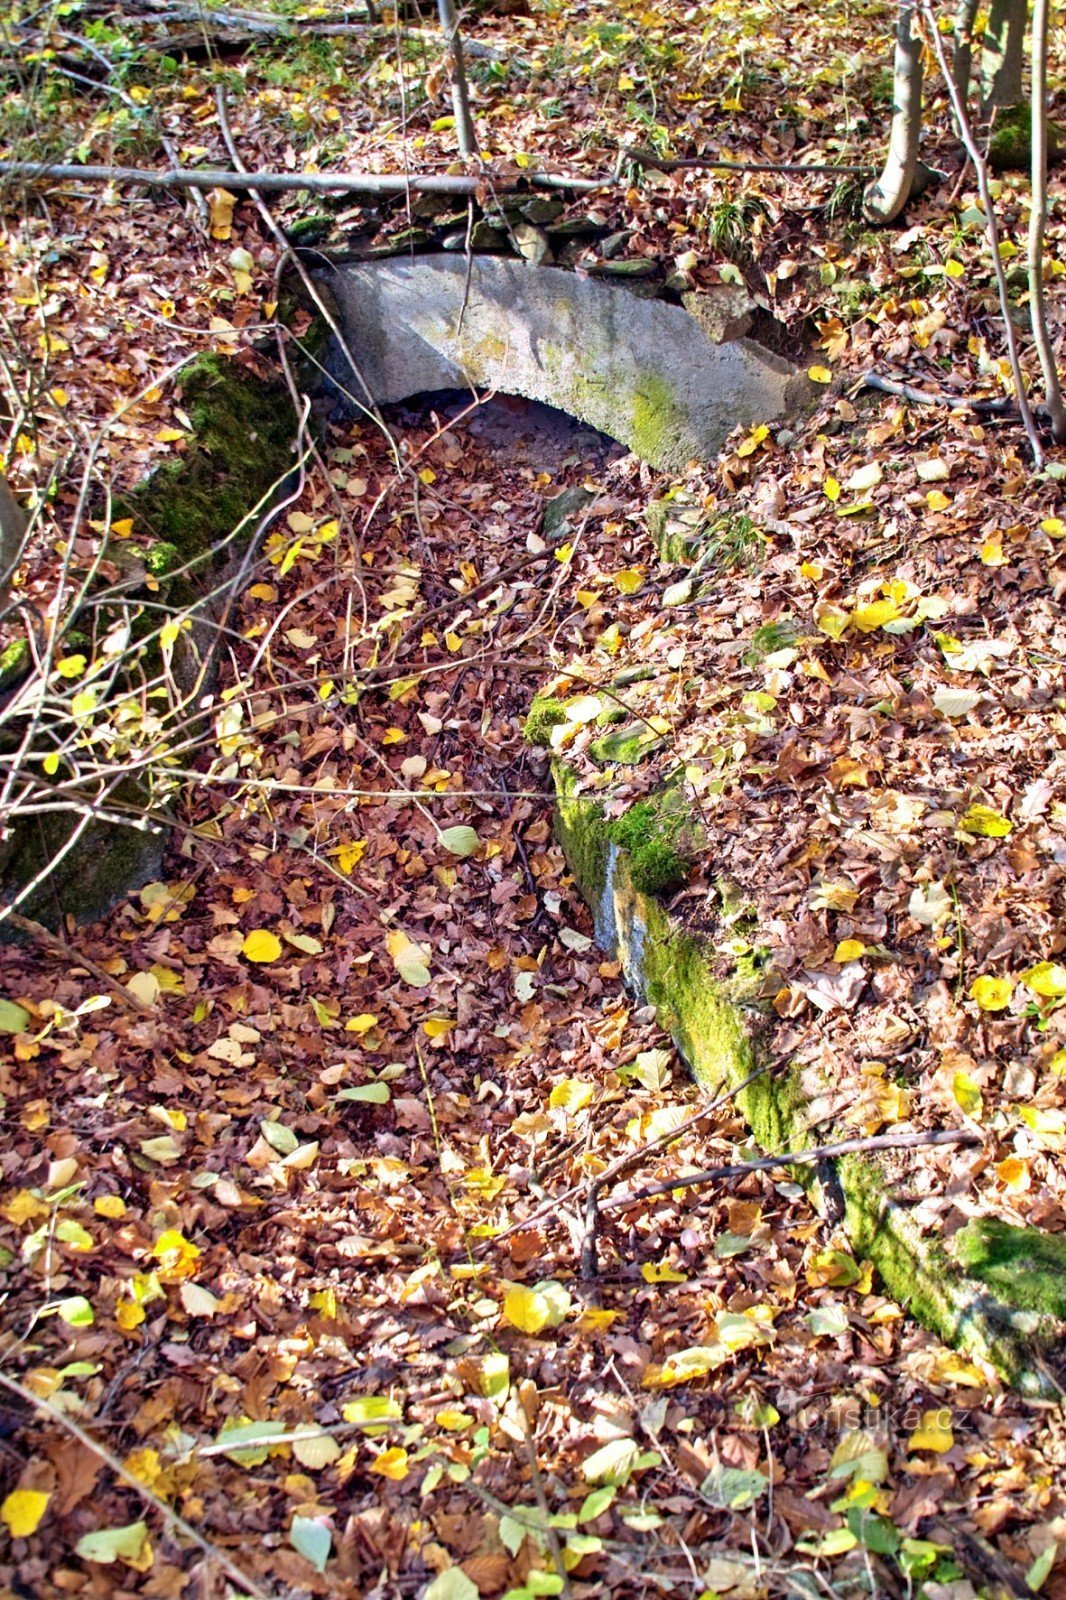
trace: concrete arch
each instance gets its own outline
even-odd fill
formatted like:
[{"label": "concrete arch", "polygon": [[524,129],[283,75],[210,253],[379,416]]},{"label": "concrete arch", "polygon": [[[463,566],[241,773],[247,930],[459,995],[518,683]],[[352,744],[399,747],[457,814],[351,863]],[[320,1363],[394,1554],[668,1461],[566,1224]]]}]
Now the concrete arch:
[{"label": "concrete arch", "polygon": [[394,258],[332,268],[327,280],[336,298],[345,332],[376,401],[387,404],[427,391],[468,385],[521,395],[561,409],[616,439],[657,468],[677,471],[693,458],[712,459],[733,427],[773,421],[797,409],[807,382],[787,364],[744,337],[717,344],[696,317],[683,308],[567,271],[495,256],[465,258],[442,254],[412,258]]}]

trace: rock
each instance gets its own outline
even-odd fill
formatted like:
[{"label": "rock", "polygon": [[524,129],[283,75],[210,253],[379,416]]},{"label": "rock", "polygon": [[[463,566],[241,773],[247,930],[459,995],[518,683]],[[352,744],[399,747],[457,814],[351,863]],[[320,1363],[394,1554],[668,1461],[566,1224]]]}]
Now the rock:
[{"label": "rock", "polygon": [[550,227],[549,232],[564,239],[583,239],[601,237],[608,233],[608,228],[601,222],[590,216],[585,216],[563,220]]},{"label": "rock", "polygon": [[476,221],[470,233],[470,245],[473,250],[508,251],[511,246],[508,234],[502,222],[484,218]]},{"label": "rock", "polygon": [[565,531],[569,525],[572,517],[579,514],[592,504],[596,497],[594,493],[579,485],[568,487],[545,502],[543,510],[543,531],[548,537],[553,538]]},{"label": "rock", "polygon": [[540,266],[552,263],[552,250],[548,235],[540,228],[528,222],[518,222],[514,228],[514,234],[521,256],[532,265]]},{"label": "rock", "polygon": [[744,285],[723,284],[709,289],[682,293],[682,306],[693,316],[715,344],[723,344],[743,337],[749,332],[757,303]]},{"label": "rock", "polygon": [[327,275],[347,333],[375,399],[384,404],[433,390],[473,385],[552,404],[622,442],[655,467],[678,471],[694,458],[711,459],[734,427],[784,418],[809,392],[805,379],[786,363],[747,340],[715,345],[683,307],[639,298],[621,285],[600,282],[546,266],[532,273],[522,261],[474,256],[463,316],[468,264],[452,254],[337,266]]},{"label": "rock", "polygon": [[612,260],[620,256],[633,236],[632,229],[611,234],[603,240],[600,246],[601,256],[606,260]]},{"label": "rock", "polygon": [[593,263],[588,267],[588,271],[599,275],[620,278],[649,278],[658,275],[659,269],[657,263],[644,257],[638,257],[621,260],[601,260]]},{"label": "rock", "polygon": [[523,201],[519,209],[523,218],[534,225],[543,226],[556,222],[565,209],[565,203],[561,200],[547,196],[536,195]]}]

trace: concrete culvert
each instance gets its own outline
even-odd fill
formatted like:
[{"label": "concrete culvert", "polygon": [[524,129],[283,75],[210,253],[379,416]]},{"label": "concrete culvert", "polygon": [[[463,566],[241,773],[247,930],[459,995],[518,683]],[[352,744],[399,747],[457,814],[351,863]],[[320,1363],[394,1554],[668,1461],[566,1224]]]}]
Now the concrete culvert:
[{"label": "concrete culvert", "polygon": [[692,459],[712,459],[735,426],[776,420],[794,411],[806,395],[807,381],[793,367],[744,336],[715,343],[713,321],[679,306],[562,270],[499,257],[476,256],[471,260],[443,255],[417,258],[393,258],[332,268],[328,276],[347,338],[375,401],[383,404],[458,385],[521,395],[563,410],[617,440],[656,468],[677,471]]}]

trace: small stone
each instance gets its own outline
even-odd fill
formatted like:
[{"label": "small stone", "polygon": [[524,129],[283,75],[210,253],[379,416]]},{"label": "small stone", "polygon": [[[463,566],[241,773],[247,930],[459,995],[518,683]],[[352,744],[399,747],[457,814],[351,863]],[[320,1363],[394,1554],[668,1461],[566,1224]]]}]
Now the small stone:
[{"label": "small stone", "polygon": [[727,343],[745,336],[750,328],[756,303],[744,285],[722,284],[703,291],[690,291],[682,294],[682,305],[715,344]]},{"label": "small stone", "polygon": [[775,443],[781,448],[787,448],[793,444],[796,438],[796,434],[794,430],[787,428],[782,428],[775,436]]},{"label": "small stone", "polygon": [[562,200],[545,196],[535,196],[523,201],[519,209],[523,218],[528,222],[538,226],[543,226],[556,222],[566,208]]},{"label": "small stone", "polygon": [[620,256],[633,236],[632,230],[625,230],[611,234],[603,240],[600,249],[601,256],[606,260],[612,260]]},{"label": "small stone", "polygon": [[551,264],[553,258],[551,246],[548,236],[542,229],[528,222],[521,222],[515,225],[514,232],[520,254],[525,260],[536,266]]},{"label": "small stone", "polygon": [[603,260],[593,263],[588,270],[604,276],[631,278],[647,278],[657,275],[659,269],[655,262],[643,257],[620,260]]}]

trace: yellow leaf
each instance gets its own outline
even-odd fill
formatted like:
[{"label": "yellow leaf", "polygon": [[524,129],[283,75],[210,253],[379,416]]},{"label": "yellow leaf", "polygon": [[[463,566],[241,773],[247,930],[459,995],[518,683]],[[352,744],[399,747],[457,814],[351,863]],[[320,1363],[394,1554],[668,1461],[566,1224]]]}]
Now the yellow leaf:
[{"label": "yellow leaf", "polygon": [[110,1220],[117,1220],[124,1216],[127,1210],[126,1204],[120,1196],[111,1194],[106,1194],[96,1198],[92,1204],[97,1214]]},{"label": "yellow leaf", "polygon": [[958,826],[961,831],[980,837],[999,838],[1010,836],[1013,826],[1009,820],[991,808],[981,804],[972,804],[960,819]]},{"label": "yellow leaf", "polygon": [[409,1474],[408,1451],[402,1447],[393,1446],[387,1449],[374,1459],[368,1470],[393,1481],[401,1481]]},{"label": "yellow leaf", "polygon": [[345,1030],[361,1035],[366,1033],[378,1023],[378,1018],[375,1014],[363,1013],[352,1017],[345,1023]]},{"label": "yellow leaf", "polygon": [[1053,538],[1066,538],[1066,523],[1056,515],[1042,520],[1040,524],[1041,530]]},{"label": "yellow leaf", "polygon": [[1011,1192],[1023,1192],[1030,1187],[1030,1178],[1027,1162],[1017,1157],[1007,1157],[998,1163],[995,1170],[999,1180]]},{"label": "yellow leaf", "polygon": [[381,740],[382,746],[388,746],[407,741],[407,735],[405,731],[398,727],[394,726],[387,729],[383,735]]},{"label": "yellow leaf", "polygon": [[129,1333],[146,1320],[146,1313],[141,1305],[130,1299],[121,1299],[118,1304],[115,1313],[116,1322],[121,1330]]},{"label": "yellow leaf", "polygon": [[643,586],[645,575],[643,568],[638,567],[633,567],[620,570],[613,575],[613,580],[618,591],[624,595],[635,595]]},{"label": "yellow leaf", "polygon": [[729,1353],[724,1345],[690,1347],[676,1353],[660,1366],[652,1365],[647,1368],[642,1378],[642,1387],[652,1389],[673,1387],[702,1377],[726,1363]]},{"label": "yellow leaf", "polygon": [[76,654],[64,657],[56,661],[55,668],[58,675],[66,679],[74,679],[83,673],[87,665],[87,657],[83,654]]},{"label": "yellow leaf", "polygon": [[875,631],[898,619],[900,613],[895,603],[890,600],[881,600],[857,607],[852,615],[851,621],[861,631],[866,633]]},{"label": "yellow leaf", "polygon": [[866,947],[862,941],[854,939],[846,939],[839,942],[834,953],[834,961],[841,963],[845,963],[860,959],[865,952]]},{"label": "yellow leaf", "polygon": [[230,238],[232,230],[232,217],[236,202],[236,197],[220,187],[210,191],[207,197],[209,210],[211,236],[216,240],[225,241]]},{"label": "yellow leaf", "polygon": [[176,442],[183,439],[186,435],[181,428],[165,427],[156,432],[155,438],[157,442],[164,443]]},{"label": "yellow leaf", "polygon": [[998,532],[990,535],[983,543],[980,550],[980,559],[983,564],[990,567],[1001,567],[1008,564],[1008,557],[1004,554],[1002,546],[1002,535]]},{"label": "yellow leaf", "polygon": [[823,366],[815,365],[808,368],[807,375],[810,380],[816,383],[824,385],[832,382],[833,376],[831,370]]},{"label": "yellow leaf", "polygon": [[445,1036],[456,1026],[456,1020],[439,1017],[429,1017],[423,1023],[423,1030],[429,1038],[433,1039]]},{"label": "yellow leaf", "polygon": [[53,401],[58,407],[63,408],[69,404],[69,395],[67,391],[59,386],[48,391]]},{"label": "yellow leaf", "polygon": [[462,648],[462,639],[453,631],[449,630],[444,633],[444,641],[449,653],[458,653]]},{"label": "yellow leaf", "polygon": [[13,1538],[25,1538],[31,1536],[37,1529],[46,1511],[50,1498],[50,1493],[27,1489],[16,1489],[7,1495],[0,1507],[0,1516],[8,1528]]},{"label": "yellow leaf", "polygon": [[950,1411],[944,1408],[924,1412],[919,1426],[911,1435],[908,1442],[908,1448],[912,1450],[927,1450],[939,1453],[944,1453],[952,1449],[954,1442]]},{"label": "yellow leaf", "polygon": [[546,1280],[530,1288],[519,1284],[509,1284],[505,1296],[503,1312],[504,1321],[525,1334],[535,1335],[547,1327],[556,1327],[570,1310],[571,1298],[569,1292],[555,1280]]},{"label": "yellow leaf", "polygon": [[938,489],[930,489],[925,496],[927,506],[930,511],[937,512],[945,510],[951,505],[951,498]]},{"label": "yellow leaf", "polygon": [[821,580],[824,575],[824,569],[819,562],[803,562],[800,567],[800,575],[812,582],[817,582]]},{"label": "yellow leaf", "polygon": [[1045,961],[1034,966],[1022,975],[1022,980],[1030,990],[1043,998],[1056,999],[1066,996],[1066,966],[1056,962]]},{"label": "yellow leaf", "polygon": [[1008,977],[997,977],[987,974],[979,977],[971,984],[968,992],[982,1011],[997,1012],[1006,1009],[1010,1002],[1014,989],[1013,980]]},{"label": "yellow leaf", "polygon": [[166,1229],[156,1239],[149,1253],[159,1264],[158,1276],[162,1283],[176,1283],[193,1276],[197,1270],[195,1264],[201,1254],[200,1249],[176,1229]]},{"label": "yellow leaf", "polygon": [[769,434],[769,428],[765,425],[760,425],[751,430],[749,434],[740,444],[737,449],[737,455],[743,458],[754,453]]},{"label": "yellow leaf", "polygon": [[843,611],[839,607],[830,606],[822,609],[816,617],[816,625],[819,631],[825,634],[834,641],[839,641],[846,630],[851,620],[850,614]]},{"label": "yellow leaf", "polygon": [[678,1283],[687,1281],[688,1275],[673,1268],[666,1262],[655,1263],[647,1262],[641,1266],[641,1275],[645,1282],[651,1284],[666,1282],[671,1283]]},{"label": "yellow leaf", "polygon": [[839,500],[841,492],[841,485],[837,479],[831,475],[826,477],[823,483],[823,491],[826,496],[831,502],[835,502]]},{"label": "yellow leaf", "polygon": [[965,268],[962,262],[954,258],[946,260],[944,267],[944,271],[946,276],[953,279],[961,278],[965,273]]},{"label": "yellow leaf", "polygon": [[552,1088],[549,1098],[549,1106],[553,1108],[561,1108],[570,1113],[578,1112],[591,1102],[594,1092],[594,1085],[588,1082],[573,1078],[563,1080]]},{"label": "yellow leaf", "polygon": [[394,930],[387,935],[386,946],[398,973],[403,981],[416,988],[425,987],[431,980],[427,955],[423,948],[412,941],[401,930]]},{"label": "yellow leaf", "polygon": [[281,942],[275,934],[265,929],[250,930],[242,942],[241,952],[247,960],[259,964],[267,964],[278,960],[283,952]]},{"label": "yellow leaf", "polygon": [[965,1072],[959,1071],[954,1074],[952,1085],[953,1094],[957,1104],[968,1115],[979,1121],[983,1108],[983,1099],[979,1085]]},{"label": "yellow leaf", "polygon": [[336,857],[339,870],[348,876],[355,866],[359,864],[367,848],[367,841],[363,839],[351,839],[341,841],[326,853]]}]

